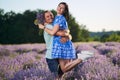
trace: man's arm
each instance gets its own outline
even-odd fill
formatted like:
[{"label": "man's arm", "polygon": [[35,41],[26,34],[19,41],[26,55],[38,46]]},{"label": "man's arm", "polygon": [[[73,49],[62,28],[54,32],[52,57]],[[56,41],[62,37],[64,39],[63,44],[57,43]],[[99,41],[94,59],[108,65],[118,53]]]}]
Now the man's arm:
[{"label": "man's arm", "polygon": [[68,36],[70,34],[68,33],[67,32],[63,30],[58,30],[60,31],[57,31],[55,35],[60,36]]}]

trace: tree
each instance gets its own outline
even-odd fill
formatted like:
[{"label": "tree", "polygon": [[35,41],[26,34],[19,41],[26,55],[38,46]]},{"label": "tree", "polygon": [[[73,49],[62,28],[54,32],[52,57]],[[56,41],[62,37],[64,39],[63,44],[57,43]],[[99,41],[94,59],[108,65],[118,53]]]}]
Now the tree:
[{"label": "tree", "polygon": [[120,37],[117,33],[113,33],[109,36],[108,41],[113,41],[120,42]]},{"label": "tree", "polygon": [[76,22],[74,17],[70,14],[70,17],[68,22],[68,26],[70,30],[71,36],[72,34],[72,41],[75,42],[79,41],[80,32],[80,28],[78,24]]},{"label": "tree", "polygon": [[3,28],[5,28],[3,26],[5,22],[4,21],[4,17],[3,19],[4,15],[4,10],[2,9],[0,9],[0,42],[4,43],[2,42],[5,42],[1,39],[5,38],[3,34],[4,30]]},{"label": "tree", "polygon": [[79,37],[80,41],[85,41],[83,42],[88,41],[89,41],[90,35],[89,37],[89,32],[86,28],[86,25],[82,25],[84,24],[80,25],[81,26],[80,33],[80,37],[79,35],[80,39]]},{"label": "tree", "polygon": [[105,34],[101,36],[100,39],[101,42],[106,42],[109,37],[109,34]]},{"label": "tree", "polygon": [[[39,29],[38,26],[34,25],[34,21],[36,18],[36,14],[40,12],[45,11],[40,9],[33,11],[27,10],[22,13],[16,13],[12,11],[4,13],[4,10],[2,9],[0,9],[0,43],[3,44],[11,44],[28,43],[43,43],[44,41],[43,34],[43,30]],[[71,32],[70,32],[73,38],[72,41],[76,42],[81,41],[88,41],[89,35],[88,36],[89,32],[89,31],[85,29],[87,27],[85,26],[79,25],[76,21],[74,17],[70,14],[70,18],[68,22],[68,26]],[[53,12],[54,16],[56,15],[56,11],[54,10],[50,10]]]}]

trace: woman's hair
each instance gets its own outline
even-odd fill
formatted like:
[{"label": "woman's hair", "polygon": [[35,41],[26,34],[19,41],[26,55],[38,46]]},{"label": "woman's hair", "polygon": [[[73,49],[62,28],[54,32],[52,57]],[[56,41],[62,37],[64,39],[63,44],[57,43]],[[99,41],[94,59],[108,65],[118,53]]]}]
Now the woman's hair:
[{"label": "woman's hair", "polygon": [[66,19],[68,22],[69,18],[69,9],[67,3],[63,2],[61,2],[60,4],[59,2],[59,6],[61,4],[65,5],[65,10],[63,14],[63,15]]}]

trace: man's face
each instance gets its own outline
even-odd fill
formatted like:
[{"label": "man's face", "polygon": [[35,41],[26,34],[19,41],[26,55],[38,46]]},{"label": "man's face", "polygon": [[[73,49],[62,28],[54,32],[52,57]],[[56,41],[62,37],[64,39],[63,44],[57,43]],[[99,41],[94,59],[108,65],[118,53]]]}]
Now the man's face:
[{"label": "man's face", "polygon": [[46,12],[45,15],[45,22],[48,23],[52,23],[53,21],[53,16],[51,12]]}]

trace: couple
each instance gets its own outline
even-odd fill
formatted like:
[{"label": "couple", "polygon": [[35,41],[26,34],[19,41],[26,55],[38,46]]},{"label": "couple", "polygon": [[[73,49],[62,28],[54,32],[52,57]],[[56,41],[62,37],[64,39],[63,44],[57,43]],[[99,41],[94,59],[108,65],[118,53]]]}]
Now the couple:
[{"label": "couple", "polygon": [[76,55],[75,48],[74,48],[72,43],[69,37],[70,34],[69,33],[67,30],[68,30],[67,20],[69,19],[69,12],[68,5],[64,2],[62,2],[58,4],[57,9],[57,14],[54,19],[54,16],[53,15],[50,11],[46,11],[43,13],[44,19],[44,25],[40,24],[38,24],[39,28],[44,30],[44,37],[46,44],[47,51],[46,52],[46,59],[48,66],[50,70],[56,77],[56,79],[59,79],[65,72],[69,71],[75,67],[77,65],[83,61],[93,56],[93,54],[91,53],[82,54],[78,54],[78,58],[76,60]]}]

